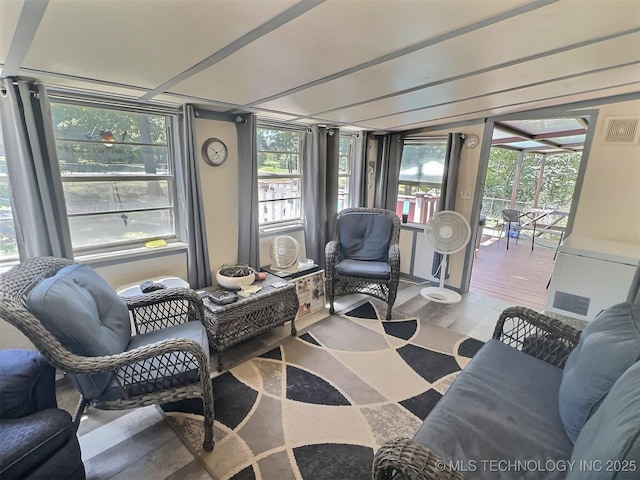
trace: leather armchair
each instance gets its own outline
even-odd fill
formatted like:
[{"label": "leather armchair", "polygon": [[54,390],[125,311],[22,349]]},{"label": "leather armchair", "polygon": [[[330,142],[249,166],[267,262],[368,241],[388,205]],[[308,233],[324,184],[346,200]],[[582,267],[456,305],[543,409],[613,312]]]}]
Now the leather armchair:
[{"label": "leather armchair", "polygon": [[71,415],[67,412],[57,408],[55,389],[55,370],[38,351],[12,350],[0,350],[0,435],[0,478],[5,479],[85,479],[85,472],[81,457],[81,452]]}]

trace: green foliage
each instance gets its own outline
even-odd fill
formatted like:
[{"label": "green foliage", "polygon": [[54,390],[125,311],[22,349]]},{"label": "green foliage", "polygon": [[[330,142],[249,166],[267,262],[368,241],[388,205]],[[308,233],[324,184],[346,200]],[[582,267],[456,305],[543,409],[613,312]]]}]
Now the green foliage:
[{"label": "green foliage", "polygon": [[[569,212],[581,159],[581,153],[567,153],[547,156],[545,161],[542,185],[537,204],[538,208],[552,208],[556,210]],[[508,202],[511,197],[514,184],[518,156],[518,152],[499,148],[492,148],[490,155],[485,184],[484,195],[485,199],[490,198],[503,199],[507,202],[490,202],[495,207],[488,211],[488,205],[483,205],[483,212],[495,217],[497,209],[508,208]],[[535,194],[543,158],[542,154],[524,153],[523,158],[516,201],[516,207],[521,209],[534,207]]]},{"label": "green foliage", "polygon": [[258,168],[260,172],[265,173],[266,172],[280,174],[299,174],[299,156],[301,149],[301,132],[289,130],[282,130],[263,128],[257,128],[257,148]]},{"label": "green foliage", "polygon": [[127,111],[53,102],[51,106],[52,119],[58,155],[63,173],[157,173],[157,165],[166,167],[168,160],[166,117]]}]

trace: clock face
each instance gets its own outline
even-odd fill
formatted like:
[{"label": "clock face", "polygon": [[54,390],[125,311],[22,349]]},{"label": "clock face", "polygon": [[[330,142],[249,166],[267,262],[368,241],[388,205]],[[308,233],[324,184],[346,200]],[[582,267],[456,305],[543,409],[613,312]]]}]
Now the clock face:
[{"label": "clock face", "polygon": [[209,165],[216,166],[222,165],[227,158],[228,152],[226,145],[220,140],[216,138],[210,138],[203,143],[202,150],[202,154],[204,159]]},{"label": "clock face", "polygon": [[465,143],[468,148],[473,148],[478,145],[479,141],[478,135],[472,134],[466,137]]}]

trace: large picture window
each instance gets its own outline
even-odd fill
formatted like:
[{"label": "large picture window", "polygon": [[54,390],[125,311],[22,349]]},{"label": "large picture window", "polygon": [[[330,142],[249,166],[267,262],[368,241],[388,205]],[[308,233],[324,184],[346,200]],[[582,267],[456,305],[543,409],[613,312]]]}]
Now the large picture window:
[{"label": "large picture window", "polygon": [[257,131],[257,151],[259,202],[259,223],[261,228],[298,223],[302,221],[302,171],[301,166],[303,135],[303,131],[265,126],[258,126]]},{"label": "large picture window", "polygon": [[16,234],[14,225],[10,191],[7,170],[7,164],[2,131],[2,126],[0,122],[0,262],[14,261],[18,259],[18,252],[17,247]]},{"label": "large picture window", "polygon": [[66,204],[74,251],[104,250],[140,245],[149,240],[161,238],[167,240],[176,239],[175,184],[170,129],[173,116],[153,114],[141,111],[53,101],[51,107],[55,139],[61,170]]},{"label": "large picture window", "polygon": [[425,224],[438,210],[447,148],[447,138],[425,138],[405,139],[402,155],[396,209],[396,213],[400,216],[406,214],[409,222]]}]

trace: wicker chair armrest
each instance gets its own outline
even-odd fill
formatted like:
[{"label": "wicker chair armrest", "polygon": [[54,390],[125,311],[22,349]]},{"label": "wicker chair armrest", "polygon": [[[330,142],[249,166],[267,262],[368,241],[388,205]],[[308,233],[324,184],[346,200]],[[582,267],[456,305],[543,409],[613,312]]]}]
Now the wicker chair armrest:
[{"label": "wicker chair armrest", "polygon": [[450,463],[443,460],[428,449],[407,438],[398,437],[384,443],[375,454],[373,462],[373,480],[382,480],[400,479],[407,480],[444,480],[449,479],[462,480],[463,476],[451,467]]},{"label": "wicker chair armrest", "polygon": [[193,320],[204,321],[204,305],[202,299],[196,291],[186,288],[170,288],[153,291],[142,295],[128,297],[122,297],[131,313],[135,328],[137,333],[145,333],[153,330],[183,323]]},{"label": "wicker chair armrest", "polygon": [[400,248],[398,243],[391,243],[389,247],[388,255],[389,263],[392,267],[397,266],[398,270],[400,265]]},{"label": "wicker chair armrest", "polygon": [[336,263],[338,262],[339,256],[339,243],[335,240],[331,240],[326,244],[325,249],[325,268],[326,270],[325,274],[327,277],[332,278]]},{"label": "wicker chair armrest", "polygon": [[578,343],[581,332],[567,324],[544,314],[525,307],[509,307],[502,312],[495,327],[493,338],[558,367],[563,368],[568,356]]}]

